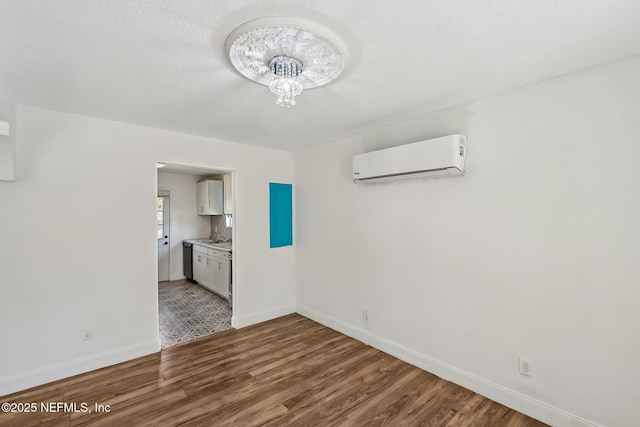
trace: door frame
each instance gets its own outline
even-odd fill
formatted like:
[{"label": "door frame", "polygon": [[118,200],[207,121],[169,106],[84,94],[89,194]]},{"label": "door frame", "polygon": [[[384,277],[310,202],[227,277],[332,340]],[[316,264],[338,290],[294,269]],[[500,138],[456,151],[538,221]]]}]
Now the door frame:
[{"label": "door frame", "polygon": [[[164,198],[169,200],[168,209],[163,206],[163,228],[165,232],[167,237],[166,239],[168,244],[167,255],[167,264],[168,270],[167,277],[167,281],[171,281],[171,214],[171,210],[170,191],[166,190],[157,189],[157,198]],[[160,256],[159,249],[157,250],[158,268],[158,282],[160,282],[159,269],[160,259],[159,254]]]},{"label": "door frame", "polygon": [[[166,160],[159,160],[155,163],[163,163],[169,165],[175,165],[187,170],[198,171],[205,175],[208,173],[213,174],[227,173],[231,175],[232,183],[233,209],[234,213],[232,231],[232,254],[233,260],[231,264],[231,279],[233,284],[232,303],[232,311],[231,324],[233,328],[237,327],[237,313],[239,312],[238,295],[241,291],[241,285],[236,281],[237,273],[237,260],[238,255],[236,247],[237,217],[237,178],[238,174],[237,170],[226,167],[217,167],[209,165],[195,164],[177,162]],[[158,172],[162,172],[162,169],[155,169],[156,194],[156,198],[159,193],[157,176]],[[155,246],[156,254],[156,260],[158,259],[157,246]],[[158,269],[156,264],[156,280]],[[158,301],[156,298],[156,305],[158,305]],[[157,279],[155,285],[157,289]]]}]

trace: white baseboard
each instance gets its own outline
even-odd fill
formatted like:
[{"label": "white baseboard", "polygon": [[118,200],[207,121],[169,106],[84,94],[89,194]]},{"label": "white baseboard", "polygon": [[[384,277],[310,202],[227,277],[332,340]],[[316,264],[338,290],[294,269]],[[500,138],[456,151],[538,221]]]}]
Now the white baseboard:
[{"label": "white baseboard", "polygon": [[95,354],[82,358],[56,364],[9,377],[0,378],[0,396],[2,396],[29,388],[90,371],[151,354],[155,353],[160,351],[160,341],[157,339],[142,343]]},{"label": "white baseboard", "polygon": [[431,373],[475,392],[506,406],[548,424],[559,427],[602,427],[597,424],[493,382],[397,343],[376,335],[366,330],[354,326],[348,323],[329,317],[303,305],[297,305],[296,312],[308,318],[380,350]]},{"label": "white baseboard", "polygon": [[233,327],[237,329],[260,323],[280,317],[297,312],[294,305],[289,305],[270,310],[268,310],[246,316],[240,317],[233,315],[231,321]]}]

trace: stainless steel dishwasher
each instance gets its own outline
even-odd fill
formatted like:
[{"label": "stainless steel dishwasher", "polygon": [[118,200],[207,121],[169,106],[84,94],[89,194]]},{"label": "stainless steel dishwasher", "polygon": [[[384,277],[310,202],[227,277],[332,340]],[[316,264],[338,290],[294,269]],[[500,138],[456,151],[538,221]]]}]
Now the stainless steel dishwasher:
[{"label": "stainless steel dishwasher", "polygon": [[187,241],[183,241],[183,274],[188,280],[193,281],[193,244]]}]

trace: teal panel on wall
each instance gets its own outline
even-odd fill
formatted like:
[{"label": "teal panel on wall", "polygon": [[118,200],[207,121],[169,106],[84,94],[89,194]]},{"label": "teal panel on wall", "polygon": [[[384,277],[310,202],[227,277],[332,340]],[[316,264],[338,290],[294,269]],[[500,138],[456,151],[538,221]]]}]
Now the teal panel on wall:
[{"label": "teal panel on wall", "polygon": [[270,247],[272,248],[292,245],[292,184],[269,183],[270,199]]}]

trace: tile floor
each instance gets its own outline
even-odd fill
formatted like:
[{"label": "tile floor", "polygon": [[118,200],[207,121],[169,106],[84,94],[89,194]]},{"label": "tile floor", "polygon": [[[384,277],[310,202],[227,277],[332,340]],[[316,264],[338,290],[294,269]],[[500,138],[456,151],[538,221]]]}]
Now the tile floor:
[{"label": "tile floor", "polygon": [[231,329],[231,308],[226,300],[200,286],[186,280],[163,282],[158,283],[159,293],[159,320],[161,347],[166,348],[173,345],[224,330]]}]

